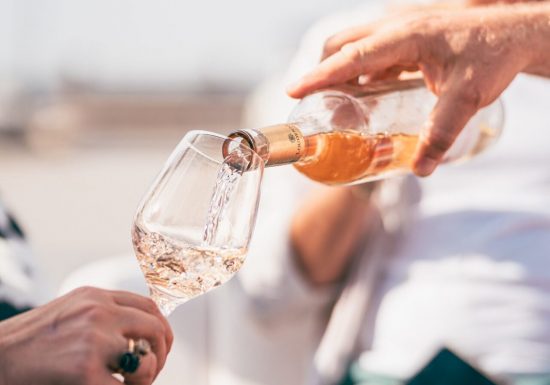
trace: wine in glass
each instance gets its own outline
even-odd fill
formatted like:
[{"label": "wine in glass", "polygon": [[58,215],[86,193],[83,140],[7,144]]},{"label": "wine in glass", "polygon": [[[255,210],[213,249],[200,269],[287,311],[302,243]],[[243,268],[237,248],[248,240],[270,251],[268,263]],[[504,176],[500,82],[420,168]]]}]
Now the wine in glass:
[{"label": "wine in glass", "polygon": [[232,143],[230,152],[225,158],[222,151],[223,144],[227,144],[227,137],[203,131],[190,131],[182,140],[172,154],[151,188],[142,201],[136,214],[132,230],[132,238],[137,258],[150,290],[151,296],[165,316],[169,315],[177,306],[228,281],[243,265],[255,222],[263,170],[263,161],[254,151],[236,141]]}]

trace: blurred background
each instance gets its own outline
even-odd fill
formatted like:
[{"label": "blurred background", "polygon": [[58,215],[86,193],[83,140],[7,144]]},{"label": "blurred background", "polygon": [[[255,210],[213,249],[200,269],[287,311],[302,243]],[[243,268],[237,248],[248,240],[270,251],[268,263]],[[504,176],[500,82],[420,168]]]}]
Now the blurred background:
[{"label": "blurred background", "polygon": [[357,5],[357,0],[311,0],[266,2],[250,0],[217,1],[145,0],[0,0],[0,197],[21,222],[37,255],[39,266],[48,277],[54,290],[68,273],[84,263],[97,259],[132,252],[129,233],[133,215],[139,201],[170,152],[188,129],[201,129],[224,132],[241,126],[243,106],[249,92],[270,74],[284,71],[304,32],[313,21],[338,9]]}]

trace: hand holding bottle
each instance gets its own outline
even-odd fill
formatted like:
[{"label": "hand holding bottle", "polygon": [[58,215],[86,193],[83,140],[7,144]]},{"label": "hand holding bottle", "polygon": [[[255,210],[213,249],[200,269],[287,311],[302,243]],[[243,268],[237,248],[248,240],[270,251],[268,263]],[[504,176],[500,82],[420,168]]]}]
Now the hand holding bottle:
[{"label": "hand holding bottle", "polygon": [[288,90],[290,96],[299,98],[319,89],[344,83],[365,75],[369,79],[375,79],[406,70],[422,70],[427,85],[439,98],[424,128],[416,153],[413,167],[416,174],[423,176],[431,174],[468,121],[478,110],[494,101],[520,71],[550,76],[550,5],[547,1],[529,4],[505,5],[461,9],[414,12],[365,26],[353,28],[335,36],[327,42],[323,61],[316,68]]}]

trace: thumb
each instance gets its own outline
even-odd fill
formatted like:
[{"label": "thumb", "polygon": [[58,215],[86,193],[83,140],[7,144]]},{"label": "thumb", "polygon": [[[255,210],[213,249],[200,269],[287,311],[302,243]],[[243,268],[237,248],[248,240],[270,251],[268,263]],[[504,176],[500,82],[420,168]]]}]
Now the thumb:
[{"label": "thumb", "polygon": [[420,135],[420,139],[413,163],[413,172],[419,176],[428,176],[433,172],[466,124],[479,108],[479,95],[475,91],[458,88],[441,94],[423,130]]}]

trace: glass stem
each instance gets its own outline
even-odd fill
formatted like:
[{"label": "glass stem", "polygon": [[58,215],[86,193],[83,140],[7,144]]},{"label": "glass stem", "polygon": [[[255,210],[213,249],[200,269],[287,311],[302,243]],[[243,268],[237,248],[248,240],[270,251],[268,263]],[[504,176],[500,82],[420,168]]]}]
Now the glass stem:
[{"label": "glass stem", "polygon": [[153,287],[149,287],[150,295],[164,317],[167,317],[180,305],[187,301],[186,300],[168,295],[168,294],[164,293]]}]

